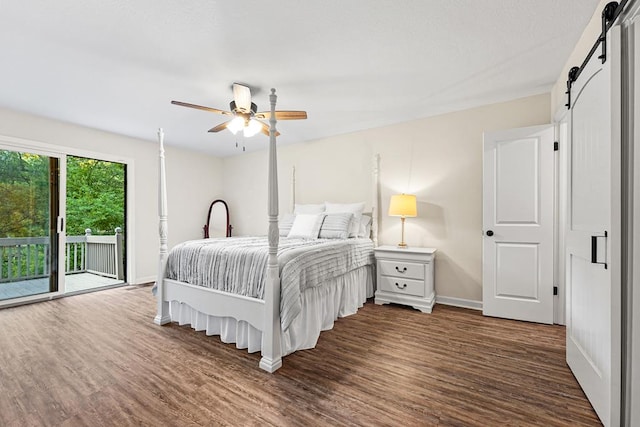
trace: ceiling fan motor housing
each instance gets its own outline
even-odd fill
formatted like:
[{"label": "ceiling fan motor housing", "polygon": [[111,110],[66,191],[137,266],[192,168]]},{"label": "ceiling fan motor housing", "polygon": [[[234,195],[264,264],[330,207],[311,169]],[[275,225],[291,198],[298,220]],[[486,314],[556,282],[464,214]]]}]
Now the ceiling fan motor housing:
[{"label": "ceiling fan motor housing", "polygon": [[234,112],[246,113],[255,114],[257,111],[257,106],[256,104],[252,102],[251,105],[251,111],[247,111],[246,112],[244,108],[237,107],[235,101],[231,101],[230,104],[230,110]]}]

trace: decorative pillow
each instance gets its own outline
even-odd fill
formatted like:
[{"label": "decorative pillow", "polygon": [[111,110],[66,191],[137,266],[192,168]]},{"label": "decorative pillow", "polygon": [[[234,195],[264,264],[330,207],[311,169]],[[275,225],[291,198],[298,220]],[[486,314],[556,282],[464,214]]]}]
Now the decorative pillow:
[{"label": "decorative pillow", "polygon": [[343,204],[339,204],[335,203],[325,202],[325,213],[352,213],[354,217],[351,223],[349,234],[349,237],[356,237],[359,231],[359,226],[362,215],[364,208],[364,202],[359,203]]},{"label": "decorative pillow", "polygon": [[319,234],[319,238],[334,239],[345,239],[349,237],[349,233],[352,220],[353,214],[347,212],[345,213],[336,213],[326,214],[321,226]]},{"label": "decorative pillow", "polygon": [[372,219],[370,215],[368,214],[363,214],[360,221],[359,228],[358,236],[356,237],[360,237],[369,238],[371,234],[371,225]]},{"label": "decorative pillow", "polygon": [[295,204],[294,210],[294,214],[319,214],[325,211],[325,204]]},{"label": "decorative pillow", "polygon": [[320,228],[322,224],[325,214],[299,214],[296,215],[291,228],[287,237],[293,237],[310,239],[314,239],[318,238]]},{"label": "decorative pillow", "polygon": [[279,228],[279,235],[285,237],[288,235],[293,224],[295,217],[295,215],[291,214],[286,214],[279,220],[278,224]]}]

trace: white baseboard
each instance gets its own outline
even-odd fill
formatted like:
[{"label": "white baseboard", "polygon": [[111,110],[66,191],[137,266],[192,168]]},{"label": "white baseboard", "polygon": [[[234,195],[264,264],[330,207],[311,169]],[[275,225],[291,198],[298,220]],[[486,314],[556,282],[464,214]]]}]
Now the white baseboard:
[{"label": "white baseboard", "polygon": [[155,282],[156,281],[156,277],[154,274],[153,276],[149,276],[136,278],[136,280],[132,283],[130,284],[137,285],[146,284],[151,282]]},{"label": "white baseboard", "polygon": [[453,297],[441,296],[436,296],[436,304],[440,304],[453,306],[471,309],[478,310],[482,310],[482,301],[478,301],[458,298]]}]

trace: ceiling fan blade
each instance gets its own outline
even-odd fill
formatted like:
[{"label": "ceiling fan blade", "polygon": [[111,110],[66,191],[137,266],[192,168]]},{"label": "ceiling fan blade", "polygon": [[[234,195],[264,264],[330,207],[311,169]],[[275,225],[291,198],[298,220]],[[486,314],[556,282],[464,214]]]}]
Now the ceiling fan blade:
[{"label": "ceiling fan blade", "polygon": [[[258,121],[261,125],[262,127],[261,132],[267,136],[270,136],[270,127],[266,123],[259,121]],[[275,134],[277,136],[279,136],[280,134],[277,130]]]},{"label": "ceiling fan blade", "polygon": [[242,112],[247,113],[251,113],[251,96],[250,87],[236,83],[233,83],[233,92],[236,108]]},{"label": "ceiling fan blade", "polygon": [[[307,119],[307,113],[304,111],[275,111],[276,119],[281,120],[292,120]],[[271,111],[265,111],[263,112],[259,112],[255,114],[255,118],[268,119],[271,115]]]},{"label": "ceiling fan blade", "polygon": [[223,130],[227,128],[227,125],[232,121],[226,121],[210,129],[208,132],[218,132]]},{"label": "ceiling fan blade", "polygon": [[171,103],[175,105],[181,106],[198,109],[225,115],[232,115],[232,113],[228,111],[221,110],[209,107],[192,104],[179,101],[172,100]]}]

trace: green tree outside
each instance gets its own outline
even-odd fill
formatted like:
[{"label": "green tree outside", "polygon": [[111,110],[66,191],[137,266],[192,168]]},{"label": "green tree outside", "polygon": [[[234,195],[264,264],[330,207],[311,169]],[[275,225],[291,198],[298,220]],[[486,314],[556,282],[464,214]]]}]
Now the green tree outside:
[{"label": "green tree outside", "polygon": [[[94,235],[112,235],[116,226],[125,229],[124,211],[125,203],[125,168],[124,164],[72,156],[67,156],[67,164],[66,235],[83,235],[88,227]],[[40,237],[49,235],[49,157],[6,150],[0,150],[0,238],[11,237]]]},{"label": "green tree outside", "polygon": [[113,235],[116,227],[125,228],[125,168],[123,164],[78,157],[67,156],[67,204],[66,209],[67,227],[67,235],[83,235],[86,228],[90,228],[93,235]]},{"label": "green tree outside", "polygon": [[0,238],[13,237],[38,237],[48,235],[49,225],[49,158],[45,156],[4,150],[0,150]]}]

